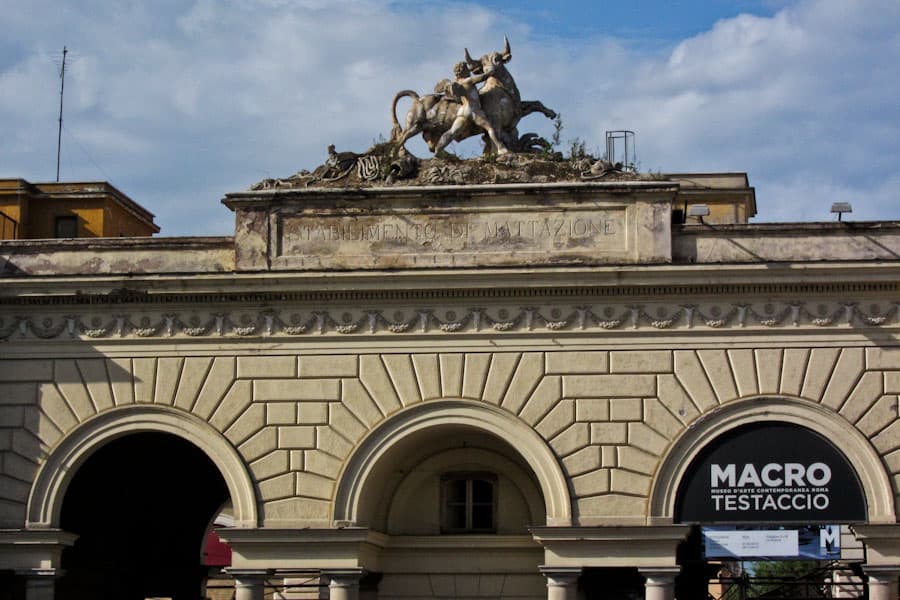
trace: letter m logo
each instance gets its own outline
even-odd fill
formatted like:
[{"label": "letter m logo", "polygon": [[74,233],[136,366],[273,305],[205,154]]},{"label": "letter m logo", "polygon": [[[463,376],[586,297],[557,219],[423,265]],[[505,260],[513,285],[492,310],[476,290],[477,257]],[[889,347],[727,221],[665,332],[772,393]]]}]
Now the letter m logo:
[{"label": "letter m logo", "polygon": [[820,531],[820,550],[827,554],[833,553],[840,548],[840,527],[835,525],[829,525],[823,527]]}]

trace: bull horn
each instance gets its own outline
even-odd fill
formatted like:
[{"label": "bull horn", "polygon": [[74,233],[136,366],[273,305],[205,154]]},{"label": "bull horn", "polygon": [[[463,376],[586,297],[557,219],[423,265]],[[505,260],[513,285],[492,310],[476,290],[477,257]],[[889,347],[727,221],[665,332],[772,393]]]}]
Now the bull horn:
[{"label": "bull horn", "polygon": [[469,67],[473,72],[477,69],[481,67],[481,63],[472,59],[469,53],[467,48],[465,48],[464,53],[465,59]]},{"label": "bull horn", "polygon": [[502,58],[504,62],[508,62],[511,58],[511,51],[509,42],[507,36],[504,36],[504,49],[502,54]]}]

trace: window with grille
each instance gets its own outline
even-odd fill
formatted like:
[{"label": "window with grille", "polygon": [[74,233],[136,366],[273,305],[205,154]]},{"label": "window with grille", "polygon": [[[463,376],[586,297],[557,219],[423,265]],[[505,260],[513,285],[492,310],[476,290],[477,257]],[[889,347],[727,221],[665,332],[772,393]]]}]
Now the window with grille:
[{"label": "window with grille", "polygon": [[448,473],[442,476],[442,533],[490,533],[496,531],[496,514],[497,486],[496,475],[489,473]]}]

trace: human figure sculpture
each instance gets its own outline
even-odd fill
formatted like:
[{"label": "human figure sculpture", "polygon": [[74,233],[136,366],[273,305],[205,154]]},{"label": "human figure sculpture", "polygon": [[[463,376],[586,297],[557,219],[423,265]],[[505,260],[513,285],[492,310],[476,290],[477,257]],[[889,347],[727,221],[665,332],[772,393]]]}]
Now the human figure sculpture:
[{"label": "human figure sculpture", "polygon": [[[400,154],[405,154],[404,143],[416,135],[421,133],[431,153],[443,149],[452,140],[459,140],[485,132],[485,153],[534,152],[545,150],[550,144],[535,134],[519,135],[517,127],[521,118],[537,111],[552,119],[557,114],[539,101],[523,101],[514,80],[506,67],[512,56],[508,40],[504,39],[503,51],[487,53],[476,61],[465,50],[465,72],[457,65],[460,74],[454,82],[443,80],[436,86],[434,94],[422,96],[411,90],[403,90],[395,95],[392,106],[392,123],[391,142],[397,146]],[[396,117],[397,102],[404,97],[411,97],[413,102],[407,113],[403,128]],[[454,86],[463,87],[460,93],[451,91]],[[484,82],[479,91],[477,84]],[[485,121],[491,128],[483,126]]]},{"label": "human figure sculpture", "polygon": [[435,155],[445,148],[450,142],[455,140],[460,131],[470,122],[485,131],[497,150],[498,156],[510,152],[500,140],[487,115],[482,108],[477,84],[483,82],[493,74],[493,68],[486,68],[479,74],[473,76],[466,62],[458,62],[454,67],[454,80],[449,87],[454,98],[458,99],[461,105],[449,130],[443,133],[434,149]]}]

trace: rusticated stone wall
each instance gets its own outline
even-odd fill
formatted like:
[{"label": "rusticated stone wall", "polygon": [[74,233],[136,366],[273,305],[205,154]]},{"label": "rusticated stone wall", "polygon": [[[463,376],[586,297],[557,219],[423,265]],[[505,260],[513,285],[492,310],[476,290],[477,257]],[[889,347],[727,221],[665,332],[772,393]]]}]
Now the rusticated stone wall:
[{"label": "rusticated stone wall", "polygon": [[900,482],[900,428],[897,396],[900,392],[900,349],[815,347],[600,351],[469,352],[301,355],[27,359],[0,361],[0,527],[22,527],[30,486],[43,459],[66,434],[98,413],[128,404],[162,404],[195,414],[223,433],[249,465],[261,503],[262,524],[275,527],[331,525],[331,502],[339,472],[355,447],[373,427],[409,405],[455,397],[490,403],[517,415],[549,442],[569,479],[576,525],[644,522],[652,479],[673,440],[701,415],[736,399],[775,394],[804,399],[833,410],[872,441],[897,487]]}]

